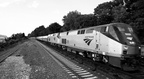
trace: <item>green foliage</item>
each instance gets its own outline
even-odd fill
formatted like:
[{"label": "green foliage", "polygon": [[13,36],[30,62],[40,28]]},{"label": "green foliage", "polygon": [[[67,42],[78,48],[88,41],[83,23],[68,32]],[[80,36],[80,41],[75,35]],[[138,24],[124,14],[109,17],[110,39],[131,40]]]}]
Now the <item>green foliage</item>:
[{"label": "green foliage", "polygon": [[121,5],[117,6],[115,6],[112,10],[114,20],[113,18],[113,22],[118,22],[127,23],[127,19],[128,19],[129,12],[127,12],[125,7]]},{"label": "green foliage", "polygon": [[11,37],[11,39],[20,39],[26,36],[25,35],[24,33],[16,33],[18,34],[13,34]]},{"label": "green foliage", "polygon": [[82,15],[81,14],[81,13],[77,11],[71,11],[73,12],[69,12],[65,17],[64,15],[63,20],[64,24],[63,27],[61,31],[66,31],[74,29],[77,29],[77,27],[81,26],[77,23],[76,22],[77,18]]},{"label": "green foliage", "polygon": [[115,3],[111,2],[104,2],[106,3],[99,4],[94,10],[94,15],[98,16],[102,15],[106,14],[104,15],[109,15],[110,16],[111,15],[111,11],[112,9],[115,5]]},{"label": "green foliage", "polygon": [[5,39],[5,42],[1,43],[0,44],[0,51],[1,51],[8,47],[13,45],[14,44],[18,43],[20,41],[27,39],[27,38],[24,33],[16,33],[18,34],[14,34],[10,37]]},{"label": "green foliage", "polygon": [[98,25],[111,23],[113,21],[113,17],[112,10],[115,5],[116,7],[116,3],[110,2],[105,2],[105,3],[98,5],[94,10],[94,15],[97,16],[98,20],[97,18],[97,23]]},{"label": "green foliage", "polygon": [[44,25],[42,25],[38,27],[33,31],[29,34],[28,33],[28,37],[32,37],[43,36],[53,33],[59,32],[61,28],[61,25],[60,25],[56,22],[51,24],[46,28],[45,29]]},{"label": "green foliage", "polygon": [[93,14],[89,14],[87,15],[82,15],[79,17],[77,19],[75,23],[76,23],[78,24],[74,26],[76,27],[78,25],[80,26],[76,28],[79,28],[77,29],[88,27],[97,25],[97,16],[96,18]]},{"label": "green foliage", "polygon": [[28,35],[31,37],[41,36],[45,34],[45,29],[44,25],[42,25],[38,27],[33,31],[32,30],[31,34]]},{"label": "green foliage", "polygon": [[59,26],[59,24],[55,22],[55,23],[50,24],[48,28],[47,26],[47,30],[50,32],[48,33],[55,33],[60,32],[61,26],[60,24]]},{"label": "green foliage", "polygon": [[76,11],[71,11],[73,12],[70,12],[65,16],[63,18],[64,25],[63,26],[61,29],[61,31],[66,31],[78,29],[91,26],[97,25],[97,17],[94,16],[96,15],[90,14],[86,15],[82,15],[80,12]]}]

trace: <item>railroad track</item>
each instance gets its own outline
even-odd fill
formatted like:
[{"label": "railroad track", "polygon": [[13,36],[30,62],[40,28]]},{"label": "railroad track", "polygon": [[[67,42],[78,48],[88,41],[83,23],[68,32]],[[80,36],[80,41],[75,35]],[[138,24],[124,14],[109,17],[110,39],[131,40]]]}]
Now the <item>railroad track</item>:
[{"label": "railroad track", "polygon": [[22,45],[17,45],[19,44],[13,46],[17,46],[16,47],[8,49],[2,52],[0,52],[1,53],[0,56],[0,64],[2,62],[7,58],[12,55],[20,49]]},{"label": "railroad track", "polygon": [[74,61],[79,63],[85,65],[85,67],[90,68],[93,72],[98,71],[99,71],[103,74],[108,76],[113,79],[144,79],[144,66],[141,71],[127,72],[122,70],[118,68],[113,67],[109,65],[99,62],[95,62],[91,59],[89,58],[85,58],[80,55],[77,55],[68,51],[64,50],[62,50],[62,49],[55,46],[51,46],[51,45],[47,43],[48,44],[44,43],[45,44],[49,46],[50,48],[54,49],[60,53],[61,54],[66,56],[64,57],[67,57]]}]

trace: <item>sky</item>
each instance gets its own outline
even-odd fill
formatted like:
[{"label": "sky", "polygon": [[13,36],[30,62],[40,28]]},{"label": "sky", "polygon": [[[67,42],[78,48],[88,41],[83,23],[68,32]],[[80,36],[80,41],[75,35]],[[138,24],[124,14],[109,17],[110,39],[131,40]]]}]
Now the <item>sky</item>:
[{"label": "sky", "polygon": [[94,12],[94,8],[95,8],[99,5],[97,4],[101,4],[101,3],[110,1],[112,0],[0,0],[0,35],[5,35],[9,37],[13,34],[20,33],[25,33],[25,35],[32,32],[34,29],[42,25],[43,25],[46,27],[47,27],[52,23],[56,22],[60,24],[61,25],[63,25],[63,20],[62,22],[63,16],[67,15],[70,11],[74,11],[76,10],[82,14],[93,14]]}]

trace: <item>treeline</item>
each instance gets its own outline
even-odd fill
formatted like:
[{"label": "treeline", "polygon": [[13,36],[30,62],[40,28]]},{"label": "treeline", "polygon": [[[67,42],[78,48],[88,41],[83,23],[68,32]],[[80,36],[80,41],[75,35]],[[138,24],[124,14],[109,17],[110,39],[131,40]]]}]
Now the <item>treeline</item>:
[{"label": "treeline", "polygon": [[5,40],[7,44],[11,44],[10,45],[20,41],[23,40],[27,38],[24,33],[19,33],[15,34],[12,34],[12,36],[6,39]]},{"label": "treeline", "polygon": [[16,33],[18,34],[13,34],[12,36],[5,39],[5,42],[0,42],[0,51],[4,50],[4,49],[9,47],[12,46],[12,45],[17,43],[23,40],[27,39],[27,38],[24,33]]},{"label": "treeline", "polygon": [[72,11],[70,12],[62,18],[64,24],[62,26],[57,23],[56,22],[51,24],[46,28],[42,25],[43,26],[40,26],[30,33],[29,36],[32,37],[41,36],[57,32],[67,31],[76,29],[88,27],[93,26],[105,24],[116,22],[119,22],[126,23],[132,26],[136,29],[136,32],[138,36],[143,43],[144,39],[144,20],[144,0],[112,0],[114,1],[107,2],[100,4],[95,8],[94,9],[94,13],[92,14],[81,14],[80,12],[76,11]]},{"label": "treeline", "polygon": [[29,34],[27,35],[30,37],[34,37],[47,35],[53,33],[59,32],[62,27],[61,25],[60,25],[56,22],[51,24],[46,28],[45,29],[44,25],[42,25],[38,27],[33,31]]}]

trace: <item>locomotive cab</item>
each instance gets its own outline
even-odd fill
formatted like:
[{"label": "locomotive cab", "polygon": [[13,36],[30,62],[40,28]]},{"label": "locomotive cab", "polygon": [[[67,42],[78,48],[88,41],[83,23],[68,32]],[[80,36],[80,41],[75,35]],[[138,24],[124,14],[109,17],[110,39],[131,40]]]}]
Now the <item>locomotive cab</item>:
[{"label": "locomotive cab", "polygon": [[121,60],[121,66],[124,67],[124,66],[127,67],[131,67],[135,68],[135,67],[138,63],[138,61],[137,60],[140,54],[140,42],[137,37],[135,33],[134,32],[133,28],[130,26],[126,24],[116,24],[109,27],[109,29],[110,38],[111,38],[118,42],[122,44],[122,49],[121,58],[120,62]]},{"label": "locomotive cab", "polygon": [[130,26],[126,24],[121,24],[123,23],[119,24],[114,24],[106,27],[102,27],[101,29],[101,33],[102,33],[108,37],[122,44],[123,46],[123,56],[126,55],[139,55],[140,53],[140,45],[141,45],[139,40],[134,32],[133,28]]},{"label": "locomotive cab", "polygon": [[[115,23],[105,26],[101,26],[100,28],[100,32],[103,34],[100,34],[100,47],[99,51],[102,52],[103,55],[103,57],[108,56],[108,58],[104,58],[105,59],[112,65],[117,66],[115,67],[120,67],[125,70],[133,70],[137,69],[138,62],[138,58],[140,55],[140,42],[137,37],[135,33],[133,28],[130,26],[126,24],[122,23]],[[107,51],[107,54],[103,54],[104,53],[106,53]],[[99,30],[97,27],[97,31]]]},{"label": "locomotive cab", "polygon": [[139,49],[140,47],[140,41],[138,39],[131,26],[124,24],[121,24],[117,25],[112,25],[114,26],[110,27],[114,29],[116,34],[115,35],[110,32],[112,32],[111,29],[109,30],[111,35],[113,35],[114,38],[115,36],[115,40],[116,40],[122,44],[123,44],[123,56],[124,56],[128,55],[126,56],[131,55],[139,55],[140,53]]}]

